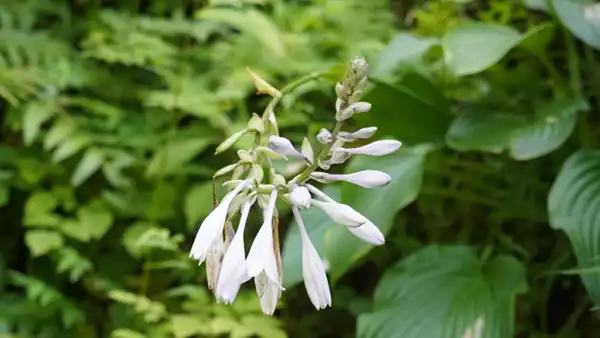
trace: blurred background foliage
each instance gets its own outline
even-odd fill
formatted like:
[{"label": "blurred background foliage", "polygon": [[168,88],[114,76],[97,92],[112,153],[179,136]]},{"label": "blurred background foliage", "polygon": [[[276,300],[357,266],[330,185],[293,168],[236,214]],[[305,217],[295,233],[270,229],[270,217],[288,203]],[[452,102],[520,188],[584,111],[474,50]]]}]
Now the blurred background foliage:
[{"label": "blurred background foliage", "polygon": [[[2,123],[0,147],[0,338],[86,337],[141,338],[176,337],[363,337],[367,338],[598,337],[600,326],[595,308],[600,304],[600,277],[596,263],[600,250],[600,65],[600,7],[590,0],[147,0],[2,0],[0,7],[0,108]],[[304,212],[312,241],[327,261],[333,292],[333,309],[314,311],[301,284],[300,237],[289,216],[283,219],[284,280],[287,288],[275,317],[262,316],[254,289],[244,289],[233,306],[217,305],[205,286],[205,272],[187,254],[199,220],[212,209],[210,178],[215,170],[231,162],[235,153],[213,156],[215,146],[243,126],[252,113],[263,110],[266,99],[256,96],[246,66],[279,87],[313,71],[326,71],[325,76],[285,97],[277,114],[281,130],[296,143],[333,123],[334,83],[342,77],[344,64],[354,55],[364,55],[371,63],[371,82],[366,97],[374,109],[357,120],[360,125],[377,125],[381,137],[390,136],[405,142],[398,154],[375,160],[357,159],[338,171],[378,168],[395,178],[386,188],[365,191],[346,185],[330,186],[328,192],[368,216],[386,233],[387,245],[373,249],[328,222],[317,209]],[[299,167],[292,163],[284,167],[292,175]]]}]

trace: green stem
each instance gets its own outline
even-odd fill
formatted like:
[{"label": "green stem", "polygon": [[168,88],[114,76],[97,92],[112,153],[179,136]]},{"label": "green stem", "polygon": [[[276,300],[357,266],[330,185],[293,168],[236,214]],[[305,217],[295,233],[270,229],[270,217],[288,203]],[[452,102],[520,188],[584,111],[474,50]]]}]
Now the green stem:
[{"label": "green stem", "polygon": [[296,177],[295,182],[299,184],[304,183],[309,178],[311,173],[318,168],[318,164],[320,159],[322,159],[328,155],[335,141],[337,135],[341,130],[342,122],[337,122],[332,133],[332,140],[329,144],[324,145],[312,164],[304,169],[305,170]]}]

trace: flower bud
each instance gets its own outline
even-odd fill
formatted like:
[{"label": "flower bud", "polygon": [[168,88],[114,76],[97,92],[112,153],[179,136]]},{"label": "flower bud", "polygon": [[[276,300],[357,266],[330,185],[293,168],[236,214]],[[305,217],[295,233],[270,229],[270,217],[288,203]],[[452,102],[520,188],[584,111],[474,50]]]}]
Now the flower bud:
[{"label": "flower bud", "polygon": [[237,153],[240,160],[240,161],[247,162],[252,162],[253,160],[252,156],[247,150],[240,149]]},{"label": "flower bud", "polygon": [[338,82],[335,86],[335,91],[337,96],[340,97],[344,96],[344,88],[343,84],[339,83]]},{"label": "flower bud", "polygon": [[331,143],[333,140],[332,134],[327,129],[323,128],[319,131],[319,132],[316,137],[319,142],[320,143],[324,145]]},{"label": "flower bud", "polygon": [[312,200],[312,205],[313,205],[323,210],[332,220],[338,224],[344,225],[350,227],[358,227],[369,221],[362,215],[349,206],[347,205],[335,202],[324,202],[316,200]]},{"label": "flower bud", "polygon": [[371,108],[371,104],[366,102],[356,102],[351,104],[346,108],[336,114],[336,119],[339,121],[343,121],[351,117],[355,114],[362,113],[370,111]]},{"label": "flower bud", "polygon": [[297,187],[293,188],[290,194],[290,199],[294,206],[301,207],[305,208],[306,209],[310,208],[312,198],[307,188],[302,186],[295,186]]},{"label": "flower bud", "polygon": [[331,174],[324,172],[314,172],[311,174],[311,178],[322,183],[327,183],[335,181],[346,181],[365,188],[372,188],[385,186],[391,181],[391,177],[387,174],[383,172],[375,170],[365,170],[349,174]]},{"label": "flower bud", "polygon": [[382,156],[387,155],[392,153],[398,150],[401,146],[401,142],[394,140],[382,140],[380,141],[376,141],[361,147],[355,148],[350,148],[344,149],[348,154],[355,155]]},{"label": "flower bud", "polygon": [[291,142],[287,139],[279,136],[274,135],[269,137],[268,147],[272,150],[284,156],[289,156],[302,159],[305,159],[304,155],[296,150]]},{"label": "flower bud", "polygon": [[310,164],[314,163],[314,153],[311,145],[306,136],[303,140],[301,148],[301,152],[308,161]]},{"label": "flower bud", "polygon": [[381,245],[385,244],[385,237],[377,227],[371,222],[369,221],[361,226],[357,227],[348,227],[348,229],[352,234],[366,242],[373,245]]},{"label": "flower bud", "polygon": [[264,123],[263,121],[257,114],[253,113],[247,125],[248,130],[249,129],[258,131],[259,133],[263,133],[264,131]]},{"label": "flower bud", "polygon": [[224,141],[216,148],[215,154],[218,154],[222,152],[227,150],[236,144],[249,130],[250,129],[245,129],[243,130],[235,133],[230,136]]},{"label": "flower bud", "polygon": [[251,77],[254,84],[257,89],[257,95],[264,94],[268,94],[274,97],[281,97],[281,92],[275,88],[266,81],[256,74],[249,68],[246,68]]},{"label": "flower bud", "polygon": [[376,133],[377,129],[377,127],[365,127],[367,128],[362,128],[352,134],[355,138],[362,139],[367,139],[371,137]]}]

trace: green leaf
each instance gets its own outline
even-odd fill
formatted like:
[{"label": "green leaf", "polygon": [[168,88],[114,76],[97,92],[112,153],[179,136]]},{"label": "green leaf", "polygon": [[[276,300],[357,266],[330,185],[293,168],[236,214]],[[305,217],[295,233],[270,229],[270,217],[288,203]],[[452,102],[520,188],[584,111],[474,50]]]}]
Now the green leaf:
[{"label": "green leaf", "polygon": [[203,184],[192,187],[187,194],[185,200],[185,216],[186,214],[188,228],[194,228],[197,222],[203,217],[208,215],[213,208],[213,201],[212,196],[213,192],[212,187],[212,182],[208,182]]},{"label": "green leaf", "polygon": [[58,199],[51,193],[44,191],[38,191],[30,196],[25,206],[24,224],[28,226],[49,226],[47,227],[58,226],[61,222],[61,218],[53,213],[53,211],[58,205]]},{"label": "green leaf", "polygon": [[45,255],[50,252],[61,247],[64,241],[60,233],[54,231],[48,230],[28,230],[25,235],[25,241],[33,257],[37,257]]},{"label": "green leaf", "polygon": [[44,139],[44,149],[49,150],[55,147],[73,134],[76,130],[76,126],[73,120],[69,118],[59,117],[54,121],[52,126],[46,135]]},{"label": "green leaf", "polygon": [[554,151],[566,141],[573,131],[578,119],[578,112],[589,108],[587,102],[583,100],[563,99],[547,104],[539,109],[536,114],[533,122],[519,132],[517,136],[512,140],[510,147],[511,156],[518,160],[527,160],[539,157]]},{"label": "green leaf", "polygon": [[272,22],[270,18],[266,16],[261,12],[254,10],[239,11],[234,9],[224,8],[206,8],[201,10],[197,13],[196,17],[200,19],[218,22],[230,25],[238,29],[242,32],[255,38],[272,51],[277,56],[284,56],[285,52],[285,48],[282,37],[276,25]]},{"label": "green leaf", "polygon": [[34,142],[36,137],[38,134],[43,123],[49,120],[55,113],[54,107],[49,102],[35,101],[27,105],[23,113],[23,137],[25,145],[30,146]]},{"label": "green leaf", "polygon": [[433,46],[440,43],[438,39],[432,38],[417,37],[409,32],[400,32],[390,41],[388,45],[380,54],[370,71],[370,75],[376,78],[384,78],[390,75],[394,72],[395,68],[404,63],[419,61],[426,52]]},{"label": "green leaf", "polygon": [[533,27],[528,30],[523,36],[519,44],[522,47],[528,50],[537,55],[544,55],[546,47],[551,43],[554,38],[556,30],[555,24],[551,22],[546,22]]},{"label": "green leaf", "polygon": [[80,185],[84,182],[96,172],[102,165],[104,161],[105,157],[104,153],[100,149],[94,148],[89,148],[85,153],[80,161],[77,166],[71,177],[71,184],[76,187]]},{"label": "green leaf", "polygon": [[[355,157],[348,166],[346,172],[354,172],[362,170],[375,168],[388,174],[392,177],[392,182],[383,188],[365,189],[349,183],[342,185],[341,196],[341,202],[351,206],[366,217],[378,227],[384,235],[391,229],[396,213],[416,199],[420,191],[423,173],[423,166],[426,155],[434,148],[429,145],[422,145],[409,148],[402,148],[394,154],[379,158]],[[325,238],[326,255],[330,266],[330,275],[333,280],[337,280],[357,261],[374,247],[357,238],[343,226],[337,225],[327,232]]]},{"label": "green leaf", "polygon": [[145,173],[147,177],[153,177],[171,174],[175,172],[184,165],[190,161],[206,148],[210,144],[210,140],[202,138],[194,138],[190,139],[187,139],[172,141],[155,153],[149,163]]},{"label": "green leaf", "polygon": [[74,135],[65,139],[56,149],[53,154],[52,160],[56,163],[60,162],[74,155],[82,149],[91,143],[91,139],[87,135],[81,134],[74,134]]},{"label": "green leaf", "polygon": [[[295,221],[288,230],[283,247],[283,265],[284,287],[290,288],[303,281],[302,270],[302,244],[299,230]],[[331,228],[336,226],[326,214],[319,209],[314,207],[307,210],[302,210],[301,215],[312,243],[315,247],[321,258],[325,258],[325,253],[324,240],[326,232],[331,230]],[[335,200],[339,200],[340,190],[338,186],[334,185],[327,185],[322,191]]]},{"label": "green leaf", "polygon": [[99,200],[97,200],[77,210],[78,221],[81,227],[87,228],[91,238],[96,239],[100,239],[109,229],[113,225],[114,217],[110,210]]},{"label": "green leaf", "polygon": [[555,12],[562,24],[568,28],[575,36],[596,49],[600,49],[600,15],[600,11],[597,2],[593,0],[552,0],[551,2]]},{"label": "green leaf", "polygon": [[197,315],[181,314],[176,314],[171,316],[171,324],[173,333],[176,338],[186,338],[191,336],[202,335],[209,335],[212,333],[209,321],[202,317]]},{"label": "green leaf", "polygon": [[58,257],[57,272],[61,273],[68,272],[69,274],[69,281],[72,283],[79,281],[84,274],[92,269],[92,263],[86,258],[81,255],[78,251],[73,248],[69,247],[63,247],[58,252]]},{"label": "green leaf", "polygon": [[[431,245],[419,251],[396,265],[386,272],[375,290],[372,312],[358,316],[358,338],[418,338],[429,337],[450,338],[471,337],[502,338],[514,336],[515,306],[516,295],[524,292],[528,289],[525,267],[513,257],[501,255],[484,261],[477,257],[473,249],[465,246],[443,246]],[[467,337],[466,332],[476,326],[478,320],[483,324],[481,335]]]},{"label": "green leaf", "polygon": [[406,144],[415,144],[429,142],[443,142],[445,133],[451,119],[449,112],[449,104],[440,89],[424,77],[416,73],[407,73],[398,85],[393,85],[372,79],[375,84],[374,88],[365,94],[363,101],[372,102],[373,106],[370,113],[356,115],[357,119],[361,124],[378,126],[378,135],[388,135],[400,140]]},{"label": "green leaf", "polygon": [[[570,240],[578,260],[579,268],[584,269],[598,266],[598,257],[600,257],[600,237],[598,230],[600,219],[600,151],[594,150],[579,150],[570,156],[563,165],[551,188],[548,198],[548,208],[549,220],[552,227],[564,231]],[[596,273],[581,274],[583,282],[595,304],[600,305],[600,274]]]},{"label": "green leaf", "polygon": [[499,153],[509,146],[513,137],[519,133],[525,124],[525,119],[520,116],[507,114],[472,111],[468,111],[456,117],[450,126],[446,136],[446,143],[452,148],[459,151],[471,151],[475,150]]},{"label": "green leaf", "polygon": [[520,34],[514,29],[510,27],[492,23],[477,22],[460,24],[456,26],[446,33],[442,40],[442,44],[445,62],[453,73],[459,76],[469,75],[478,73],[490,67],[502,59],[520,40]]}]

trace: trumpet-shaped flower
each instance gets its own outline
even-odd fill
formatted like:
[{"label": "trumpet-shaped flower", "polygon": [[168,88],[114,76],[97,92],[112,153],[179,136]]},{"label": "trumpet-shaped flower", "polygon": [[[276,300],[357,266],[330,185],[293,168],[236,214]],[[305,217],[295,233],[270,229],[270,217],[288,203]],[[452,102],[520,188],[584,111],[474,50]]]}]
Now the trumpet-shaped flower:
[{"label": "trumpet-shaped flower", "polygon": [[323,309],[331,305],[331,295],[327,277],[325,267],[316,249],[310,240],[299,211],[295,206],[292,211],[300,232],[302,244],[302,265],[304,282],[307,293],[313,305],[318,309]]},{"label": "trumpet-shaped flower", "polygon": [[348,229],[352,234],[366,242],[375,245],[381,245],[385,244],[385,240],[384,236],[378,228],[371,222],[369,221],[359,227],[348,227]]},{"label": "trumpet-shaped flower", "polygon": [[224,197],[220,205],[211,212],[202,223],[197,233],[190,252],[190,256],[199,261],[199,265],[205,260],[209,249],[213,244],[219,235],[222,234],[224,225],[227,217],[229,207],[232,201],[241,191],[247,187],[251,180],[244,180],[238,184],[235,188]]},{"label": "trumpet-shaped flower", "polygon": [[222,231],[214,241],[212,245],[210,246],[207,254],[206,263],[207,283],[210,290],[214,291],[216,290],[219,273],[221,269],[221,262],[225,249],[225,245],[223,240],[223,236]]},{"label": "trumpet-shaped flower", "polygon": [[269,315],[273,315],[277,305],[277,303],[281,295],[281,281],[275,282],[271,280],[263,271],[256,276],[254,278],[256,290],[259,297],[261,308],[264,314]]},{"label": "trumpet-shaped flower", "polygon": [[348,148],[344,150],[351,155],[359,155],[378,156],[382,156],[390,154],[398,150],[401,146],[401,142],[394,140],[379,140],[381,141],[376,141],[361,147],[355,148]]},{"label": "trumpet-shaped flower", "polygon": [[305,208],[306,209],[310,208],[311,202],[311,196],[307,188],[302,186],[298,186],[294,187],[290,194],[290,199],[293,205]]},{"label": "trumpet-shaped flower", "polygon": [[317,181],[325,183],[336,181],[346,181],[365,188],[381,187],[387,185],[391,181],[391,177],[387,174],[383,172],[375,170],[365,170],[349,174],[331,174],[324,172],[313,172],[310,177]]},{"label": "trumpet-shaped flower", "polygon": [[249,279],[246,273],[244,238],[244,232],[246,224],[251,207],[255,200],[254,199],[245,203],[242,210],[238,227],[236,232],[224,256],[221,264],[221,268],[216,289],[216,294],[217,298],[227,304],[232,303],[235,299],[242,283]]},{"label": "trumpet-shaped flower", "polygon": [[264,272],[271,282],[280,283],[279,272],[277,266],[277,259],[274,250],[274,246],[272,220],[278,193],[276,189],[272,191],[267,206],[267,207],[264,213],[264,221],[254,240],[249,252],[246,262],[248,277],[256,277],[259,273]]},{"label": "trumpet-shaped flower", "polygon": [[335,202],[326,202],[315,200],[313,200],[311,204],[321,209],[336,223],[350,227],[359,227],[369,221],[362,215],[349,206],[341,203]]},{"label": "trumpet-shaped flower", "polygon": [[279,154],[284,156],[288,156],[297,158],[301,159],[305,159],[305,156],[294,147],[290,140],[279,136],[274,135],[269,137],[268,148],[269,148]]}]

